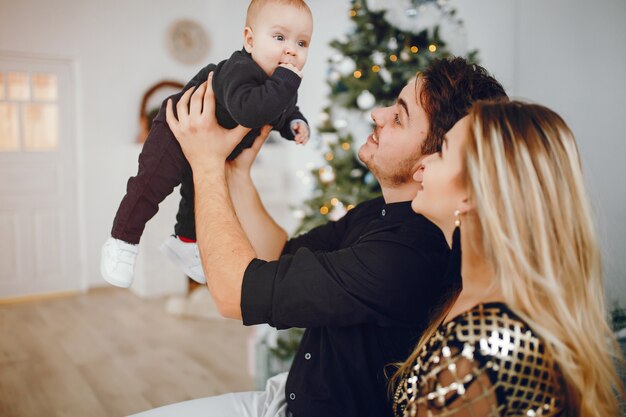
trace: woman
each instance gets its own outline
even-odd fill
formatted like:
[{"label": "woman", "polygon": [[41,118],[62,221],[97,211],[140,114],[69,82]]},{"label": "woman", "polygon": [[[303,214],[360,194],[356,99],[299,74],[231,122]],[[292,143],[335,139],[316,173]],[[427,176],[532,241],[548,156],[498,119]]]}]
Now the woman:
[{"label": "woman", "polygon": [[394,377],[395,386],[394,408],[397,416],[557,416],[606,417],[620,414],[616,391],[624,392],[611,360],[617,350],[615,340],[606,321],[599,252],[575,142],[571,131],[557,114],[542,106],[516,102],[504,103],[477,103],[447,134],[441,150],[424,161],[424,169],[414,174],[421,188],[412,203],[414,211],[423,214],[442,229],[458,258],[456,274],[461,273],[463,289],[442,314],[443,323],[426,334],[406,363],[402,365]]}]

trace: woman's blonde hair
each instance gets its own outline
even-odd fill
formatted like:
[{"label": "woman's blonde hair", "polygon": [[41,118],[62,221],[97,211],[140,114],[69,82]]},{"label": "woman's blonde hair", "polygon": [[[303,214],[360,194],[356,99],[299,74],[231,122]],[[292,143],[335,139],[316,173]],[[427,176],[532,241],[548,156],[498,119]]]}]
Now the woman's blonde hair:
[{"label": "woman's blonde hair", "polygon": [[[548,351],[556,361],[565,381],[569,407],[568,415],[583,417],[606,417],[619,415],[619,404],[616,394],[624,392],[613,360],[621,356],[615,338],[607,322],[599,247],[594,228],[589,200],[585,189],[579,154],[573,134],[560,116],[544,106],[517,102],[478,102],[471,108],[469,135],[465,149],[465,180],[475,212],[474,220],[482,240],[480,244],[488,261],[494,266],[497,284],[501,289],[506,302],[546,343]],[[402,366],[397,373],[406,373],[408,366]],[[424,343],[430,334],[424,336],[418,347]],[[411,355],[411,364],[417,356],[417,351]]]}]

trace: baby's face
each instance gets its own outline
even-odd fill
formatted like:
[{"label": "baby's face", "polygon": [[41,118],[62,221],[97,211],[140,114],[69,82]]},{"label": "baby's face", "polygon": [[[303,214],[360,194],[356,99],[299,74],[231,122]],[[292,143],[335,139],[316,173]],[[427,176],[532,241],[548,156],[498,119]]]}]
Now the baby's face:
[{"label": "baby's face", "polygon": [[306,62],[312,33],[312,18],[308,11],[297,7],[275,3],[269,3],[258,12],[252,23],[252,28],[246,28],[244,41],[246,50],[251,54],[253,59],[264,71],[270,77],[276,68],[283,63],[289,63],[302,70]]}]

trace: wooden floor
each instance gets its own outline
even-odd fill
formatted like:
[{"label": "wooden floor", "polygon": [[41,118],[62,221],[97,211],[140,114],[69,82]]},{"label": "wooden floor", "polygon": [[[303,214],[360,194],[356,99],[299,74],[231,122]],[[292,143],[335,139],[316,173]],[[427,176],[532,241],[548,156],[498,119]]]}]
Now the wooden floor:
[{"label": "wooden floor", "polygon": [[175,318],[164,311],[164,300],[141,300],[125,289],[99,289],[86,295],[34,302],[0,306],[0,417],[44,417],[65,416],[78,417],[123,416],[166,404],[228,392],[252,389],[252,379],[247,372],[246,341],[250,331],[238,322],[225,320],[195,320]]}]

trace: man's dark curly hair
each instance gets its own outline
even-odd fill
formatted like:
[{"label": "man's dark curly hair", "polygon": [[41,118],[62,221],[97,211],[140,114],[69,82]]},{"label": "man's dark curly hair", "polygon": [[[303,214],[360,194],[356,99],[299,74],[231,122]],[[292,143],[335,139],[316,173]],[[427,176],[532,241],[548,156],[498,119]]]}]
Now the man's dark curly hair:
[{"label": "man's dark curly hair", "polygon": [[503,86],[480,65],[468,63],[465,59],[458,57],[452,58],[435,60],[424,72],[418,74],[418,78],[422,79],[420,97],[421,103],[429,119],[429,130],[421,149],[422,155],[428,155],[436,152],[441,148],[444,134],[451,129],[454,124],[468,113],[474,102],[481,100],[509,100]]}]

